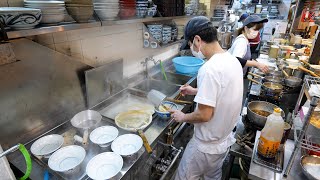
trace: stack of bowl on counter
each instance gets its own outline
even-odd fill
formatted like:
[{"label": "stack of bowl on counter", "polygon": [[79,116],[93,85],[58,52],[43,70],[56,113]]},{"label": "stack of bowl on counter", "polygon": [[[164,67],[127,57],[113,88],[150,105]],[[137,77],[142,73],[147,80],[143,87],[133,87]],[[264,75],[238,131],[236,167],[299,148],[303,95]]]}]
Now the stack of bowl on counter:
[{"label": "stack of bowl on counter", "polygon": [[66,8],[68,13],[76,22],[80,23],[84,23],[88,22],[89,19],[92,18],[93,14],[93,1],[91,0],[65,0]]},{"label": "stack of bowl on counter", "polygon": [[24,7],[29,8],[40,9],[42,13],[42,18],[40,22],[40,23],[49,24],[54,24],[59,23],[64,21],[65,17],[65,5],[64,1],[41,1],[25,0],[24,3]]},{"label": "stack of bowl on counter", "polygon": [[99,16],[100,20],[113,20],[117,18],[119,13],[120,8],[119,5],[119,0],[94,0],[94,9],[98,16]]}]

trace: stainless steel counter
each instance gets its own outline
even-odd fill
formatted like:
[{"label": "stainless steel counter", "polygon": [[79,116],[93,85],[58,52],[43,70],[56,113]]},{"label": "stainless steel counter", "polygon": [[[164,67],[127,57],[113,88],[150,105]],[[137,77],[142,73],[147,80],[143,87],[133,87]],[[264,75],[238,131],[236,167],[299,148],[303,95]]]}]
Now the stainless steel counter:
[{"label": "stainless steel counter", "polygon": [[[250,168],[249,173],[249,178],[255,180],[259,180],[263,179],[268,180],[283,180],[281,179],[296,180],[307,179],[307,178],[303,173],[300,164],[300,156],[301,158],[300,151],[299,153],[296,157],[292,168],[288,177],[284,178],[282,173],[277,173],[273,171],[268,168],[261,166],[255,163],[251,160]],[[289,139],[288,139],[285,145],[284,162],[284,170],[287,165],[292,152],[294,147],[294,141]],[[256,142],[260,136],[261,132],[257,131],[256,138]]]},{"label": "stainless steel counter", "polygon": [[[81,170],[79,173],[67,176],[62,175],[52,171],[47,165],[47,160],[42,159],[32,156],[33,165],[33,169],[31,175],[31,179],[43,179],[43,175],[46,169],[54,176],[50,179],[89,179],[85,172],[85,167],[87,163],[94,155],[104,152],[111,151],[111,147],[105,148],[101,148],[93,144],[89,144],[87,147],[83,147],[87,150],[87,156],[81,166]],[[116,175],[113,179],[135,179],[140,178],[134,176],[139,169],[144,169],[139,165],[147,163],[145,161],[153,156],[155,157],[157,155],[150,155],[146,152],[144,147],[142,147],[137,154],[132,157],[128,158],[124,158],[124,165],[120,173]],[[166,133],[169,126],[170,120],[166,120],[154,115],[152,123],[144,130],[146,138],[153,148],[157,145],[158,140]],[[70,121],[67,122],[57,127],[46,133],[47,134],[62,134],[65,138],[65,145],[74,144],[73,137],[78,131],[71,125]],[[95,106],[91,109],[98,111],[111,104],[117,100],[121,96],[129,91],[135,91],[135,89],[127,88],[109,98],[98,105]],[[26,166],[25,166],[23,157],[17,152],[9,156],[12,164],[14,165],[23,172],[25,171]],[[105,117],[103,119],[97,126],[110,125],[117,127],[113,120]],[[191,105],[181,106],[178,108],[184,112],[188,111],[191,107]],[[179,86],[176,86],[175,93],[170,97],[175,98],[179,93]],[[195,84],[195,77],[191,77],[187,84]],[[123,134],[132,133],[123,130],[119,129],[119,135]],[[27,149],[29,149],[31,145],[35,140],[32,141],[27,144]],[[175,122],[174,125],[178,125]]]}]

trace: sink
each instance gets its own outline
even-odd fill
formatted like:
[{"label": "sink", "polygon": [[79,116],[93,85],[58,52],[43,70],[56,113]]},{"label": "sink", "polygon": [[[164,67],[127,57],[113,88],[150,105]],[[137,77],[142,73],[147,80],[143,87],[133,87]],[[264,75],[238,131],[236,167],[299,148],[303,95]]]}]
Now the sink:
[{"label": "sink", "polygon": [[157,80],[147,79],[134,86],[133,88],[138,90],[143,91],[147,93],[153,89],[154,89],[161,92],[169,97],[173,96],[178,91],[180,87],[179,85],[175,85],[166,81],[162,80]]},{"label": "sink", "polygon": [[[168,81],[174,84],[183,85],[187,83],[191,78],[191,77],[179,74],[169,73],[171,72],[166,72],[166,74]],[[163,75],[160,71],[160,73],[158,73],[153,76],[152,75],[152,79],[159,80],[165,80]]]}]

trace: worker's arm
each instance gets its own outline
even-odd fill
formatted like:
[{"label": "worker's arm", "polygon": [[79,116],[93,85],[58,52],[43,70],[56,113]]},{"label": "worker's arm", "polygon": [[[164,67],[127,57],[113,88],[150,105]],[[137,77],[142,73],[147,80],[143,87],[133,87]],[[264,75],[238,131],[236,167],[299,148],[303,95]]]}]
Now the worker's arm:
[{"label": "worker's arm", "polygon": [[172,113],[171,116],[172,117],[178,122],[197,123],[201,123],[210,121],[211,120],[214,114],[214,108],[210,106],[199,104],[198,103],[198,108],[194,112],[186,114],[182,113],[181,111],[173,110],[169,111]]},{"label": "worker's arm", "polygon": [[268,65],[266,65],[262,63],[260,63],[254,60],[248,60],[245,65],[247,67],[255,67],[261,70],[262,72],[267,73],[269,70]]}]

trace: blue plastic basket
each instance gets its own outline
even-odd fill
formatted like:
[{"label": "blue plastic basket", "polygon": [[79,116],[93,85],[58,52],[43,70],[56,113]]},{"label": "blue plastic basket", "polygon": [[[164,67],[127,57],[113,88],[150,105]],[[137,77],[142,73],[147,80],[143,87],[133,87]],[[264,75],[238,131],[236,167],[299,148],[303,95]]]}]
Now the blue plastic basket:
[{"label": "blue plastic basket", "polygon": [[186,74],[193,74],[197,73],[200,67],[204,64],[204,60],[195,57],[187,56],[180,56],[182,57],[177,57],[172,60],[175,68],[177,72],[183,73]]}]

